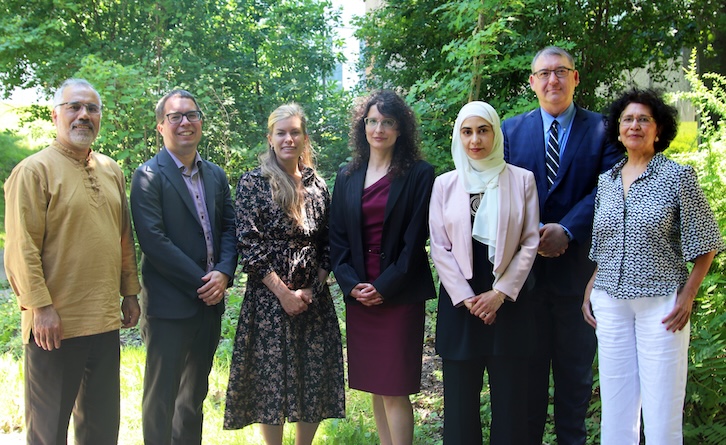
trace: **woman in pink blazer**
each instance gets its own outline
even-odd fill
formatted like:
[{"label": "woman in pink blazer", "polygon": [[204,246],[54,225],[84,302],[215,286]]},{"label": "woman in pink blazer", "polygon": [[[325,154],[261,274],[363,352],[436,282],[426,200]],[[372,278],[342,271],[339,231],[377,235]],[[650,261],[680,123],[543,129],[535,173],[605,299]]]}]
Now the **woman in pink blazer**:
[{"label": "woman in pink blazer", "polygon": [[437,319],[436,348],[443,361],[444,401],[444,444],[482,444],[480,397],[484,371],[488,371],[491,405],[490,444],[524,444],[527,436],[526,383],[527,358],[533,346],[532,329],[534,315],[521,294],[537,252],[538,244],[539,206],[534,176],[531,172],[505,163],[503,157],[503,137],[497,113],[488,103],[472,102],[461,108],[452,135],[452,156],[457,170],[440,175],[435,181],[431,199],[429,216],[431,255],[441,282]]}]

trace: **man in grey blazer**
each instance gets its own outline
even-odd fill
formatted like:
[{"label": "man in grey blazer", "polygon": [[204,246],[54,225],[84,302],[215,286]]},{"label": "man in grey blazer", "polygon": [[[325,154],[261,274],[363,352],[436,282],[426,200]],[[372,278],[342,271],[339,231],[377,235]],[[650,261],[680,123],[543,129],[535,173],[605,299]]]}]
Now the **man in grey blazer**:
[{"label": "man in grey blazer", "polygon": [[208,377],[220,336],[225,290],[232,283],[237,261],[234,213],[226,174],[220,167],[201,158],[197,150],[202,134],[203,115],[193,95],[184,90],[174,90],[163,97],[156,106],[157,129],[163,138],[164,146],[156,156],[139,167],[134,174],[131,191],[131,208],[138,240],[142,253],[142,312],[141,331],[147,350],[142,411],[143,438],[147,445],[200,444],[202,433],[202,405],[208,390]]},{"label": "man in grey blazer", "polygon": [[[540,242],[537,257],[524,290],[524,296],[536,305],[537,346],[529,371],[528,427],[530,444],[541,444],[547,412],[550,367],[552,371],[555,387],[554,400],[555,428],[559,445],[584,444],[586,439],[585,419],[590,398],[592,381],[592,364],[596,348],[594,330],[584,322],[581,311],[584,289],[594,270],[594,264],[588,258],[591,236],[594,198],[599,174],[609,169],[623,156],[606,142],[603,115],[582,109],[573,102],[575,88],[579,83],[579,75],[571,55],[559,47],[546,47],[534,57],[529,82],[541,106],[537,109],[503,121],[505,161],[534,172],[539,197],[540,211]],[[552,152],[556,164],[546,161],[548,144]]]}]

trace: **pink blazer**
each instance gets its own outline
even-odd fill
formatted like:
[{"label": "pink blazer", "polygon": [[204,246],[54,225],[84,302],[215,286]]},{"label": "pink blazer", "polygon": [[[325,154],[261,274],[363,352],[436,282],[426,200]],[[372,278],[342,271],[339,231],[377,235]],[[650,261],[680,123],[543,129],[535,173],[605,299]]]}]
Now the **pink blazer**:
[{"label": "pink blazer", "polygon": [[[539,205],[534,175],[529,171],[508,164],[499,177],[499,214],[494,271],[500,275],[493,287],[515,300],[518,296],[534,262],[539,244]],[[457,171],[451,171],[436,178],[430,202],[429,216],[431,256],[441,281],[450,296],[454,306],[475,295],[467,280],[473,277],[472,226],[468,194],[459,180]]]}]

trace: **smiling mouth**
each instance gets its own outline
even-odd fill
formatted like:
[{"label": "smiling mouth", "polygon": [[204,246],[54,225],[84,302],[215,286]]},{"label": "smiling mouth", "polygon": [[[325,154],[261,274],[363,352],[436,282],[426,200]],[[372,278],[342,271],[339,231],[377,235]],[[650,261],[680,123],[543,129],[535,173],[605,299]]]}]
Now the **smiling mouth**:
[{"label": "smiling mouth", "polygon": [[193,132],[189,131],[185,131],[183,132],[179,132],[178,135],[183,136],[189,136],[194,134]]}]

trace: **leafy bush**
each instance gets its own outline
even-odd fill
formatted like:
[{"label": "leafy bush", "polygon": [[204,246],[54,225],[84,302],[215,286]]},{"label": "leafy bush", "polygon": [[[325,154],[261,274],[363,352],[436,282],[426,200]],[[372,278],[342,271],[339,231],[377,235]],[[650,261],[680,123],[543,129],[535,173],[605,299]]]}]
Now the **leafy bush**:
[{"label": "leafy bush", "polygon": [[21,326],[21,320],[20,312],[13,293],[7,287],[7,282],[3,280],[3,289],[0,290],[0,350],[17,358],[22,357],[22,345],[20,328]]},{"label": "leafy bush", "polygon": [[726,403],[726,314],[723,310],[726,300],[726,277],[717,273],[712,273],[706,278],[695,303],[692,319],[687,390],[685,408],[685,417],[684,434],[686,443],[701,444],[726,444],[726,413],[723,409]]},{"label": "leafy bush", "polygon": [[697,152],[698,148],[698,127],[697,122],[693,121],[687,122],[680,122],[677,135],[668,149],[668,154]]}]

